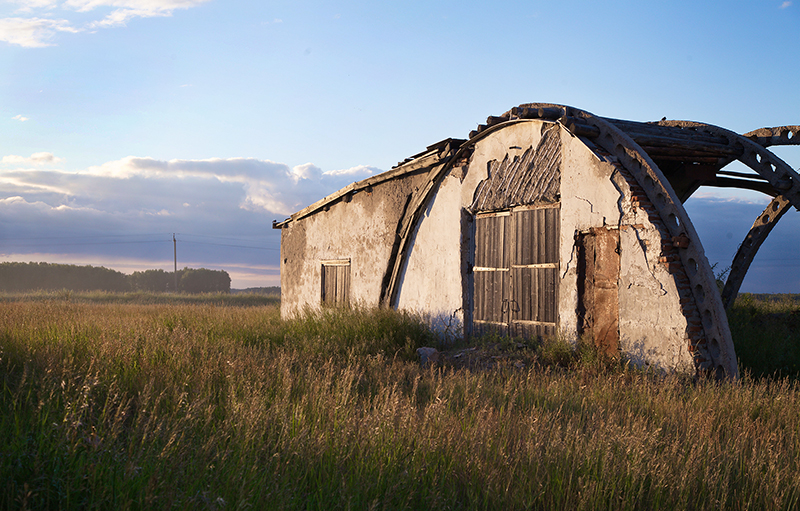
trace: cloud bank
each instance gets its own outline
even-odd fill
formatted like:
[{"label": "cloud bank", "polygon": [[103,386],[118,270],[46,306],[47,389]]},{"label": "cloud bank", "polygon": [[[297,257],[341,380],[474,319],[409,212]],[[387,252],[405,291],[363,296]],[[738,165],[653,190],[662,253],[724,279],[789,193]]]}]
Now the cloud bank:
[{"label": "cloud bank", "polygon": [[380,172],[377,168],[366,166],[324,171],[311,163],[291,167],[282,163],[252,158],[165,161],[144,157],[129,157],[76,171],[59,169],[62,159],[46,151],[29,156],[7,155],[0,158],[0,260],[28,260],[26,254],[50,262],[81,261],[85,264],[113,265],[115,261],[126,261],[126,267],[131,265],[171,268],[172,233],[178,233],[180,264],[230,270],[235,267],[238,275],[255,275],[269,267],[268,285],[278,285],[279,232],[271,228],[272,219],[279,220],[350,183]]},{"label": "cloud bank", "polygon": [[[758,194],[746,197],[726,196],[723,192],[702,190],[686,202],[685,207],[702,242],[705,254],[717,273],[723,272],[730,264],[753,223],[769,202],[768,197]],[[769,293],[797,293],[800,288],[800,259],[797,255],[796,248],[800,242],[800,214],[791,208],[778,223],[758,252],[743,283],[742,292]]]}]

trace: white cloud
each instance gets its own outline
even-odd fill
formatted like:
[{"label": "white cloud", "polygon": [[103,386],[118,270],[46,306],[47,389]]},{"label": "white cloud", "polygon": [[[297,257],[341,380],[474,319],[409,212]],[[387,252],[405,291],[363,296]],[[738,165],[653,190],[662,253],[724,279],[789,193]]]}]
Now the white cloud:
[{"label": "white cloud", "polygon": [[[82,28],[76,28],[68,19],[53,19],[37,17],[26,18],[20,17],[0,19],[0,40],[16,45],[30,48],[51,46],[53,37],[59,32],[67,32],[76,33],[84,30],[125,25],[128,21],[135,18],[170,17],[175,10],[192,8],[211,0],[68,0],[60,4],[62,8],[83,12],[88,12],[103,8],[114,9],[100,20],[90,22]],[[11,0],[20,7],[18,12],[31,13],[38,11],[48,11],[59,5],[59,0]]]},{"label": "white cloud", "polygon": [[90,28],[121,26],[126,24],[130,20],[135,18],[170,17],[175,10],[192,8],[211,0],[67,0],[63,5],[69,8],[73,8],[81,12],[85,12],[104,7],[117,8],[101,20],[91,23]]},{"label": "white cloud", "polygon": [[55,156],[51,153],[47,152],[37,152],[28,157],[13,155],[3,156],[0,163],[4,164],[23,165],[37,165],[35,166],[61,163],[63,159]]},{"label": "white cloud", "polygon": [[[63,19],[59,20],[38,18],[8,18],[0,19],[0,41],[4,41],[19,46],[31,48],[51,46],[49,41],[54,37],[57,32],[65,32],[76,33],[81,30],[72,27],[69,21]],[[28,120],[24,118],[20,120]]]},{"label": "white cloud", "polygon": [[179,9],[188,9],[209,1],[211,0],[68,0],[62,5],[85,12],[101,7],[114,7],[128,9],[157,11],[155,10],[168,11]]},{"label": "white cloud", "polygon": [[171,16],[171,12],[159,11],[153,11],[133,9],[117,9],[103,19],[90,24],[90,29],[97,28],[105,28],[117,26],[122,26],[126,25],[128,21],[135,18],[154,17],[167,17]]},{"label": "white cloud", "polygon": [[785,1],[781,4],[780,9],[785,9],[791,6],[792,4],[792,2],[787,0],[788,1]]},{"label": "white cloud", "polygon": [[11,3],[15,3],[21,6],[17,11],[24,12],[32,12],[37,9],[50,9],[54,8],[58,4],[58,0],[11,0]]},{"label": "white cloud", "polygon": [[704,187],[694,193],[690,199],[691,201],[700,200],[706,201],[709,203],[727,203],[747,205],[759,205],[764,208],[771,198],[759,192],[748,190],[744,190],[729,188],[714,188]]},{"label": "white cloud", "polygon": [[351,176],[358,177],[362,178],[376,173],[380,173],[381,171],[375,167],[362,165],[359,165],[348,169],[334,170],[325,172],[326,175],[335,176]]},{"label": "white cloud", "polygon": [[21,115],[17,115],[13,117],[12,118],[12,119],[21,121],[22,123],[30,119]]},{"label": "white cloud", "polygon": [[47,204],[53,208],[88,208],[109,215],[118,215],[122,218],[179,218],[202,222],[212,218],[217,222],[243,214],[286,216],[355,181],[379,172],[375,167],[363,166],[325,172],[311,163],[291,167],[281,163],[251,158],[164,161],[151,158],[128,157],[76,172],[31,168],[62,161],[50,153],[36,153],[28,157],[13,155],[3,157],[0,164],[17,165],[16,169],[0,170],[0,196],[23,196],[26,202]]}]

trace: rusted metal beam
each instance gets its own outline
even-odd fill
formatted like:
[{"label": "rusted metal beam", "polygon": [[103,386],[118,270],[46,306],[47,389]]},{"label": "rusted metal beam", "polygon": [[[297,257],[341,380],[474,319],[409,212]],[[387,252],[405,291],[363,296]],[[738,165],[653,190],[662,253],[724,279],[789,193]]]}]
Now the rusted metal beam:
[{"label": "rusted metal beam", "polygon": [[707,186],[725,188],[733,188],[746,189],[760,192],[773,197],[777,196],[778,194],[774,187],[767,182],[763,182],[723,177],[718,177],[711,181],[701,183],[702,186]]},{"label": "rusted metal beam", "polygon": [[759,248],[779,220],[790,208],[793,204],[783,195],[774,198],[756,220],[742,243],[739,247],[732,263],[722,294],[722,300],[727,311],[732,306],[748,270]]},{"label": "rusted metal beam", "polygon": [[763,128],[749,132],[743,135],[764,147],[779,145],[800,145],[800,126],[793,125],[785,126],[767,128]]},{"label": "rusted metal beam", "polygon": [[[731,145],[742,144],[743,152],[737,159],[746,165],[767,181],[772,189],[771,196],[777,191],[781,193],[779,202],[777,197],[754,224],[737,253],[731,267],[736,269],[736,275],[729,275],[730,286],[723,301],[726,308],[733,303],[746,273],[760,246],[788,207],[784,201],[800,210],[800,175],[781,159],[765,148],[773,139],[769,137],[760,137],[763,144],[757,143],[759,130],[750,133],[756,140],[716,126],[687,121],[662,121],[659,125],[690,127],[703,130],[716,136],[723,136],[729,139]],[[777,138],[795,139],[795,135],[789,136],[788,132],[797,133],[786,127],[781,128],[765,129],[772,133],[777,130]]]},{"label": "rusted metal beam", "polygon": [[[707,371],[719,376],[738,377],[738,368],[727,319],[713,273],[699,244],[690,243],[686,246],[677,248],[679,260],[689,282],[690,292],[698,309],[705,340],[692,346],[698,370]],[[699,239],[685,211],[680,205],[680,201],[670,183],[649,155],[635,142],[631,136],[610,121],[572,108],[571,115],[583,117],[585,122],[600,128],[601,134],[594,142],[613,155],[636,180],[656,209],[665,227],[672,237],[687,236],[691,239]]]}]

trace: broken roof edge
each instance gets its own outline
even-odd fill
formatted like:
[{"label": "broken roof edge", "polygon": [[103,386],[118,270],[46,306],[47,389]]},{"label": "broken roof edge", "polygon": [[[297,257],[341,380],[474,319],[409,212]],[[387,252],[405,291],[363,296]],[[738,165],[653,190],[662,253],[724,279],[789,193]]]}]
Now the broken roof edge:
[{"label": "broken roof edge", "polygon": [[423,151],[405,159],[390,170],[351,184],[317,201],[303,209],[293,214],[282,222],[273,221],[273,228],[278,229],[283,227],[289,223],[309,216],[323,209],[327,206],[349,194],[354,194],[375,185],[432,167],[438,164],[443,163],[459,149],[467,140],[447,138],[429,146]]}]

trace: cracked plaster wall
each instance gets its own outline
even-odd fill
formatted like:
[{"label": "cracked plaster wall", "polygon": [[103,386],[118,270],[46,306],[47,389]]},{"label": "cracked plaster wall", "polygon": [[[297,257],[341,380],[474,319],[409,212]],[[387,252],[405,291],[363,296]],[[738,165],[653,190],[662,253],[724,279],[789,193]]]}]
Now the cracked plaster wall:
[{"label": "cracked plaster wall", "polygon": [[619,228],[620,240],[619,312],[620,347],[623,353],[636,365],[657,367],[665,370],[692,371],[694,366],[688,348],[687,321],[683,314],[676,284],[673,278],[658,260],[661,250],[662,234],[644,209],[632,207],[630,188],[616,166],[613,157],[604,158],[595,154],[579,139],[563,129],[563,160],[561,194],[562,199],[561,280],[559,311],[562,332],[570,337],[577,337],[577,274],[575,256],[575,233],[595,227]]}]

